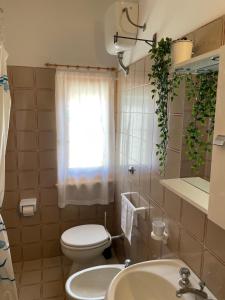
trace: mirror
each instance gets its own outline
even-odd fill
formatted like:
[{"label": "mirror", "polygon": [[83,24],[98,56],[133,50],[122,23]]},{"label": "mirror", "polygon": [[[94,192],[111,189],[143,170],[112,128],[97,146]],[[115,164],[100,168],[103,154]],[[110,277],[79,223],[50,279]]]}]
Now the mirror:
[{"label": "mirror", "polygon": [[209,187],[211,164],[214,122],[218,74],[219,55],[209,55],[207,58],[205,54],[202,59],[195,58],[190,60],[190,63],[176,66],[175,71],[184,75],[184,78],[179,89],[179,101],[183,98],[183,111],[184,115],[183,120],[182,144],[181,167],[180,177],[186,182],[194,186],[207,193],[209,193]]}]

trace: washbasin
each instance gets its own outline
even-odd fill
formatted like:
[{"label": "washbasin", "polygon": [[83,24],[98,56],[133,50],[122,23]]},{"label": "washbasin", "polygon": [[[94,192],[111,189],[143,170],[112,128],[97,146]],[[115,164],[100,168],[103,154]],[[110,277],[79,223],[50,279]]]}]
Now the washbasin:
[{"label": "washbasin", "polygon": [[[179,298],[176,296],[176,292],[179,288],[178,282],[180,278],[179,271],[181,267],[187,267],[183,261],[176,259],[162,260],[149,261],[133,265],[121,271],[112,281],[107,292],[105,300],[170,300],[175,300],[180,299],[185,300],[196,300],[201,298],[197,298],[192,294],[187,294],[183,295]],[[190,283],[192,287],[199,289],[199,278],[191,271]],[[206,291],[210,299],[216,300],[216,297],[205,287],[204,291]]]}]

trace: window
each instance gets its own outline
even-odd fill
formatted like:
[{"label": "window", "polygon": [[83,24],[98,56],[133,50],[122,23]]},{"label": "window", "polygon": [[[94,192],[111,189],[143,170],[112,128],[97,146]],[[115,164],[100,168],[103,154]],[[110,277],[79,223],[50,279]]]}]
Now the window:
[{"label": "window", "polygon": [[56,109],[57,131],[57,165],[59,200],[59,206],[63,207],[67,204],[107,204],[114,193],[109,193],[110,187],[109,185],[113,183],[114,173],[114,114],[114,80],[111,75],[81,72],[65,70],[57,70],[56,75]]},{"label": "window", "polygon": [[86,169],[91,168],[98,168],[103,166],[104,144],[104,132],[103,130],[101,114],[108,113],[103,111],[99,102],[98,95],[88,94],[86,93],[82,98],[81,96],[80,103],[72,100],[69,104],[69,168],[73,169],[80,168]]}]

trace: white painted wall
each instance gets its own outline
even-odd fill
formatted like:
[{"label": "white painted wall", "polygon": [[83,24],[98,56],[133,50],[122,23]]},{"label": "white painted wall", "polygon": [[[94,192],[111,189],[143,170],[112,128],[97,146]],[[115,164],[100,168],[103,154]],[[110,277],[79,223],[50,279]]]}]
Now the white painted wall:
[{"label": "white painted wall", "polygon": [[[139,0],[140,8],[140,13],[139,18],[141,23],[147,22],[147,28],[145,32],[139,31],[139,37],[142,38],[151,39],[153,34],[157,32],[159,39],[167,36],[175,39],[180,37],[225,14],[225,0]],[[147,55],[149,48],[145,43],[138,42],[135,48],[126,55],[125,62],[129,64]]]},{"label": "white painted wall", "polygon": [[[36,66],[43,66],[45,62],[53,62],[65,64],[94,64],[104,66],[111,66],[116,65],[116,61],[115,57],[108,55],[105,49],[103,29],[103,20],[104,14],[107,8],[114,0],[0,0],[0,7],[3,7],[5,11],[5,41],[7,49],[9,53],[9,64],[15,65]],[[158,32],[158,38],[168,36],[174,39],[179,37],[209,22],[225,13],[225,0],[139,0],[140,6],[140,23],[147,22],[147,29],[144,33],[140,31],[138,37],[151,39],[154,32]],[[126,54],[125,62],[129,64],[143,57],[148,53],[149,47],[142,42],[138,42],[133,50]]]},{"label": "white painted wall", "polygon": [[115,57],[108,55],[105,49],[103,26],[103,19],[105,11],[109,5],[114,1],[112,0],[0,0],[0,7],[4,8],[5,39],[5,43],[9,56],[8,62],[10,65],[31,66],[42,66],[47,62],[66,64],[82,64],[87,65],[110,66],[116,65],[116,61]]}]

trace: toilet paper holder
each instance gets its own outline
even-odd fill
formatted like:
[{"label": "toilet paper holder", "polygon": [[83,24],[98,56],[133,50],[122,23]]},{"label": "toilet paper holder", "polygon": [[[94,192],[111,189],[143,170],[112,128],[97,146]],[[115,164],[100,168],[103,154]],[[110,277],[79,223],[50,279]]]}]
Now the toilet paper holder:
[{"label": "toilet paper holder", "polygon": [[[27,199],[22,199],[20,202],[19,208],[20,212],[23,216],[33,216],[34,214],[37,210],[37,199],[35,198],[29,198]],[[25,213],[24,209],[28,209],[26,208],[31,208],[31,213]]]}]

